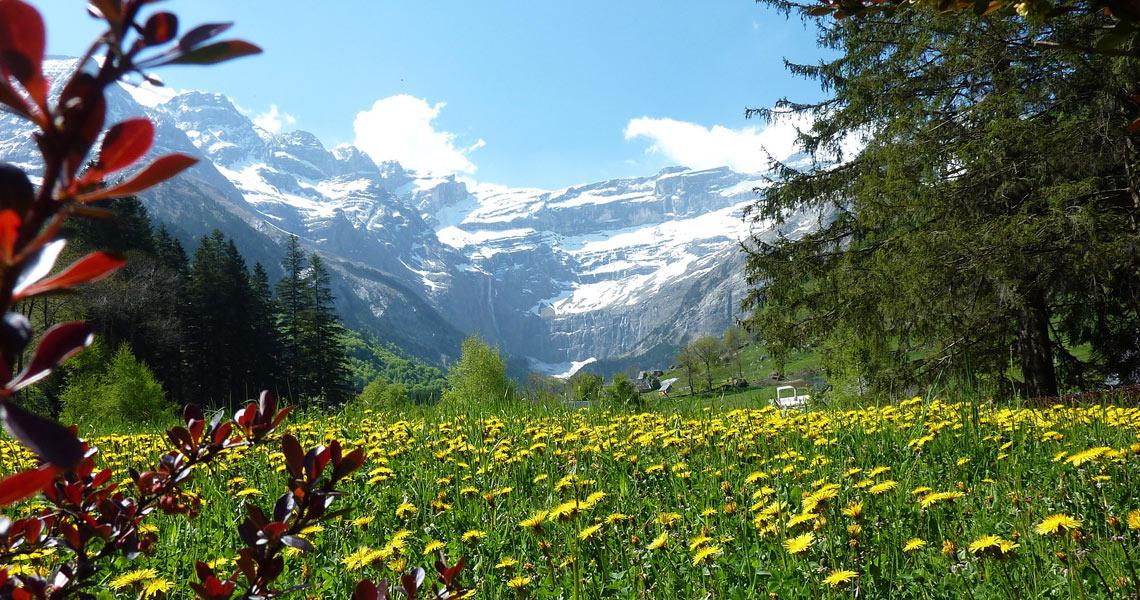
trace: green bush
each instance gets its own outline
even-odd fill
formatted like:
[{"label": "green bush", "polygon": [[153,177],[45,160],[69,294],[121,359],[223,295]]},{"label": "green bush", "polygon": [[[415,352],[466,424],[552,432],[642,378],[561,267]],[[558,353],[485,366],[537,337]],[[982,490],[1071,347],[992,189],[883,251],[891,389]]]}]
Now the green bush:
[{"label": "green bush", "polygon": [[448,372],[449,389],[444,392],[443,398],[445,402],[460,405],[496,404],[515,400],[516,391],[515,387],[507,375],[506,364],[499,352],[475,336],[470,336],[463,342],[460,360]]},{"label": "green bush", "polygon": [[[164,390],[149,367],[135,358],[128,346],[123,344],[105,365],[92,364],[89,368],[72,371],[60,398],[62,407],[61,417],[64,422],[78,423],[85,430],[101,430],[111,427],[157,424],[172,418],[171,406],[166,400]],[[91,364],[98,360],[98,356],[91,356]]]},{"label": "green bush", "polygon": [[619,373],[614,376],[611,386],[605,389],[604,396],[606,402],[617,405],[639,407],[641,404],[641,397],[636,387],[624,373]]}]

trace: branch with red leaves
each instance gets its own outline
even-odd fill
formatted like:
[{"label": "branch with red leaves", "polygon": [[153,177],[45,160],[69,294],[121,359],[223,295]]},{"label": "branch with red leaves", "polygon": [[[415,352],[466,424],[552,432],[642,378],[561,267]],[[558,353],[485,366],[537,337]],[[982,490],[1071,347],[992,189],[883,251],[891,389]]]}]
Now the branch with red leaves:
[{"label": "branch with red leaves", "polygon": [[[125,265],[123,257],[95,251],[52,275],[65,243],[58,233],[69,216],[106,216],[91,203],[137,194],[167,180],[193,165],[196,159],[180,154],[162,155],[126,178],[119,175],[141,161],[153,147],[155,129],[149,119],[129,119],[106,128],[106,89],[132,73],[158,84],[143,70],[171,64],[212,64],[260,52],[256,46],[240,40],[212,41],[231,25],[204,24],[178,37],[179,23],[174,13],[159,11],[142,20],[140,11],[159,0],[90,0],[88,12],[107,26],[51,103],[44,71],[45,27],[39,12],[24,0],[0,0],[0,109],[27,119],[38,127],[34,137],[43,159],[42,183],[37,190],[23,170],[0,163],[0,375],[0,419],[6,431],[35,454],[41,466],[0,479],[0,508],[41,494],[48,507],[17,521],[0,515],[0,564],[49,546],[66,550],[49,576],[17,575],[0,566],[0,597],[33,599],[94,598],[88,591],[103,560],[119,555],[132,558],[153,552],[159,539],[141,526],[153,514],[197,515],[201,501],[186,489],[195,469],[238,447],[268,443],[289,412],[265,392],[224,422],[220,414],[208,421],[198,407],[186,406],[183,425],[166,431],[171,447],[148,472],[129,471],[135,494],[124,493],[109,469],[96,469],[97,449],[79,438],[75,430],[25,410],[16,401],[19,391],[47,377],[57,366],[93,342],[92,327],[82,322],[62,323],[45,332],[23,369],[15,371],[34,336],[29,319],[11,309],[19,301],[99,281]],[[199,597],[212,600],[231,599],[243,577],[242,598],[268,598],[295,590],[274,588],[285,567],[281,552],[286,546],[306,551],[313,547],[303,534],[307,527],[343,515],[329,509],[339,494],[335,486],[363,466],[363,451],[344,452],[336,440],[303,452],[294,436],[280,438],[288,472],[287,489],[268,514],[253,505],[238,530],[243,543],[234,573],[224,578],[199,562],[199,582],[189,584]],[[435,598],[456,598],[463,592],[455,582],[464,562],[448,567],[442,560],[435,565],[443,588],[432,592]],[[386,600],[388,584],[359,583],[353,598]],[[415,598],[425,576],[420,568],[402,577],[400,584],[407,598]],[[89,156],[101,135],[102,142],[92,161]]]}]

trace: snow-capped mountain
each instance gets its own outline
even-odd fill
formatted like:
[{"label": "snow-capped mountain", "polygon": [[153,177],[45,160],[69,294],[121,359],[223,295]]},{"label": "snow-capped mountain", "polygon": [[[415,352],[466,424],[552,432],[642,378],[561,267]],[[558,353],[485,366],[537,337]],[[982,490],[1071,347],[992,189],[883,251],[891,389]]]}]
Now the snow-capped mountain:
[{"label": "snow-capped mountain", "polygon": [[[236,240],[248,258],[276,268],[284,236],[296,233],[306,246],[324,255],[339,277],[336,291],[343,315],[352,326],[372,331],[433,362],[453,356],[464,333],[476,332],[542,372],[564,375],[591,361],[644,355],[665,356],[677,343],[704,333],[719,333],[739,316],[739,301],[746,291],[739,242],[751,232],[742,214],[763,179],[722,168],[702,171],[674,168],[650,177],[613,180],[556,190],[520,189],[421,176],[394,163],[376,164],[355,146],[328,149],[313,135],[302,131],[274,134],[259,128],[224,95],[199,92],[164,95],[125,85],[112,91],[110,121],[145,113],[158,123],[157,152],[183,151],[204,160],[185,175],[145,196],[153,213],[193,244],[193,239],[217,227]],[[27,125],[5,114],[0,117],[0,159],[36,170],[36,154]],[[813,227],[809,218],[785,224],[790,229]],[[73,68],[70,61],[52,61],[57,74]]]}]

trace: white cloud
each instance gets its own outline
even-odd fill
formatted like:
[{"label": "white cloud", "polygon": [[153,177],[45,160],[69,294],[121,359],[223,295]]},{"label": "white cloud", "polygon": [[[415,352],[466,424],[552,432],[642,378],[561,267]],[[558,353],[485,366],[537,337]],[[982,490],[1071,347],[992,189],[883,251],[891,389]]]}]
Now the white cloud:
[{"label": "white cloud", "polygon": [[696,169],[701,169],[727,166],[737,171],[752,173],[766,171],[770,167],[769,155],[782,161],[796,152],[797,127],[806,128],[809,124],[807,117],[784,117],[770,123],[765,128],[749,127],[734,129],[718,125],[707,127],[699,124],[666,118],[641,117],[630,120],[624,132],[626,141],[644,138],[652,142],[647,152],[662,155],[674,163]]},{"label": "white cloud", "polygon": [[296,118],[290,114],[279,109],[277,105],[273,104],[268,111],[258,114],[253,117],[254,124],[267,131],[275,134],[280,133],[283,128],[293,126],[296,122]]},{"label": "white cloud", "polygon": [[446,104],[441,102],[432,105],[423,99],[404,94],[378,99],[370,109],[357,114],[354,122],[355,144],[377,162],[395,160],[407,167],[422,173],[435,175],[470,174],[476,172],[476,167],[468,157],[474,151],[486,145],[482,139],[467,147],[458,147],[455,133],[436,130],[433,123]]}]

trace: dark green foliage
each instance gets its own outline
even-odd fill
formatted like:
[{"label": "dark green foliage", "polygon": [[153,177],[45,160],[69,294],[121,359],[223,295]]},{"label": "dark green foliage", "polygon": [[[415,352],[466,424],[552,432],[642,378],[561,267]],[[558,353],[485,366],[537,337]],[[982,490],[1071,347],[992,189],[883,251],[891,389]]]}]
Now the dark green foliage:
[{"label": "dark green foliage", "polygon": [[[874,19],[819,22],[819,43],[839,56],[816,65],[790,65],[795,73],[818,80],[832,98],[809,107],[787,102],[781,108],[813,116],[814,124],[800,139],[818,164],[803,171],[780,164],[777,183],[764,192],[753,216],[781,220],[798,213],[820,218],[820,230],[795,239],[756,240],[750,245],[749,278],[758,288],[749,301],[758,309],[752,322],[774,353],[807,347],[821,348],[829,365],[881,390],[949,378],[981,376],[1007,385],[1020,378],[1026,395],[1055,395],[1059,389],[1092,385],[1107,373],[1140,374],[1140,257],[1136,240],[1140,203],[1133,173],[1138,158],[1126,128],[1136,108],[1128,98],[1138,74],[1135,63],[1120,59],[1043,50],[1032,43],[1041,36],[1087,44],[1100,16],[1063,15],[1036,29],[1013,17],[944,16],[904,10]],[[1092,351],[1090,360],[1079,360],[1070,350],[1086,344]],[[780,9],[795,10],[793,3],[769,1]]]},{"label": "dark green foliage", "polygon": [[280,379],[285,385],[284,393],[302,403],[339,404],[348,400],[352,393],[348,357],[344,344],[346,331],[335,313],[330,274],[318,254],[306,257],[296,236],[289,236],[286,247],[286,254],[282,262],[284,276],[276,285],[276,320],[279,344]]},{"label": "dark green foliage", "polygon": [[185,316],[187,364],[189,368],[188,386],[192,394],[211,405],[234,406],[257,395],[257,384],[272,377],[272,373],[256,373],[259,367],[264,368],[263,357],[255,355],[254,349],[267,332],[255,330],[254,314],[258,301],[243,259],[231,240],[226,240],[219,230],[201,240],[195,253],[189,274],[186,297],[187,307]]},{"label": "dark green foliage", "polygon": [[290,236],[286,243],[286,252],[281,264],[285,275],[276,283],[276,316],[280,345],[280,380],[285,392],[290,395],[294,395],[294,389],[300,386],[304,368],[303,331],[303,321],[306,297],[305,284],[305,271],[307,267],[307,260],[296,236]]}]

